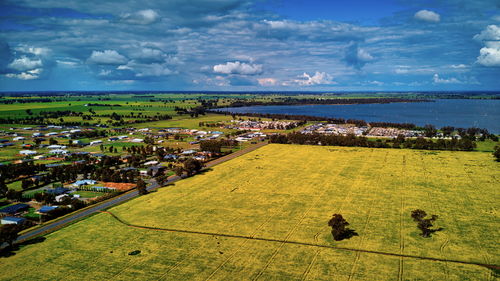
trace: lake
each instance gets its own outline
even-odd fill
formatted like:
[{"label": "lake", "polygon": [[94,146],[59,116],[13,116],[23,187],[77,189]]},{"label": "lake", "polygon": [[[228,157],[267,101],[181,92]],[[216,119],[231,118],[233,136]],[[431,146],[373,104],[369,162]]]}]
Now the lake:
[{"label": "lake", "polygon": [[262,106],[223,108],[218,110],[239,113],[252,113],[302,115],[363,120],[370,122],[382,122],[411,123],[421,126],[428,124],[432,124],[439,128],[445,126],[450,126],[466,128],[471,127],[487,128],[491,133],[500,134],[500,100],[447,99],[438,99],[433,102],[404,103],[374,104],[332,105],[306,105]]}]

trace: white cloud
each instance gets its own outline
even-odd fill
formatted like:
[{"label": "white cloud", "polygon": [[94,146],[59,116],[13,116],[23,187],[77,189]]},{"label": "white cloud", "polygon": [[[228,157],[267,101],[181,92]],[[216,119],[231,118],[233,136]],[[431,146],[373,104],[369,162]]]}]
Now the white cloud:
[{"label": "white cloud", "polygon": [[495,67],[500,66],[500,49],[496,48],[489,48],[485,47],[480,49],[480,54],[477,58],[477,63],[482,64],[480,65],[491,67]]},{"label": "white cloud", "polygon": [[468,67],[467,65],[463,64],[459,64],[455,65],[451,65],[450,67],[454,69],[464,69]]},{"label": "white cloud", "polygon": [[278,84],[278,80],[274,78],[261,78],[257,80],[259,84],[259,85],[264,86],[274,86]]},{"label": "white cloud", "polygon": [[302,86],[321,85],[327,85],[336,84],[333,80],[333,78],[328,74],[324,72],[320,72],[316,71],[314,75],[308,75],[310,74],[304,72],[300,77],[299,79],[296,79],[292,81],[297,84]]},{"label": "white cloud", "polygon": [[489,67],[496,67],[500,66],[500,27],[496,25],[488,25],[481,33],[474,36],[473,38],[478,41],[483,43],[486,46],[480,49],[480,54],[477,58],[476,62],[481,65]]},{"label": "white cloud", "polygon": [[496,25],[488,25],[481,33],[474,36],[473,38],[478,41],[499,41],[500,39],[500,27]]},{"label": "white cloud", "polygon": [[117,67],[117,70],[129,70],[135,72],[135,77],[152,77],[167,76],[175,73],[171,70],[164,64],[155,63],[149,64],[138,63],[134,61],[131,61],[125,65],[121,65]]},{"label": "white cloud", "polygon": [[17,73],[19,74],[13,73],[9,73],[5,75],[6,77],[11,78],[16,78],[22,80],[29,80],[38,79],[43,70],[44,69],[38,68],[30,70],[29,70],[25,72]]},{"label": "white cloud", "polygon": [[147,60],[163,60],[164,53],[160,50],[146,47],[132,51],[129,56],[134,59]]},{"label": "white cloud", "polygon": [[123,21],[132,24],[136,24],[145,25],[153,23],[159,19],[159,14],[155,11],[151,9],[147,9],[145,10],[141,10],[137,12],[133,13],[126,13],[121,15],[122,22]]},{"label": "white cloud", "polygon": [[423,9],[425,10],[421,10],[415,13],[414,16],[415,19],[427,22],[433,22],[435,23],[440,21],[440,16],[438,13]]},{"label": "white cloud", "polygon": [[433,82],[436,84],[459,84],[463,83],[463,82],[453,77],[448,79],[440,78],[438,74],[436,72],[433,77]]},{"label": "white cloud", "polygon": [[222,64],[214,65],[212,70],[216,73],[229,74],[254,75],[259,74],[263,72],[262,67],[262,65],[256,64],[252,64],[244,63],[237,61],[233,62],[227,62],[226,64]]},{"label": "white cloud", "polygon": [[11,63],[7,66],[18,71],[23,71],[30,70],[41,67],[42,65],[42,60],[38,59],[33,59],[33,60],[25,56],[21,56],[23,57],[16,59]]},{"label": "white cloud", "polygon": [[17,51],[25,53],[32,54],[38,56],[44,56],[49,54],[50,50],[50,49],[42,47],[32,47],[25,45],[21,45],[14,49]]},{"label": "white cloud", "polygon": [[125,57],[114,50],[106,50],[102,51],[93,51],[87,62],[96,64],[109,65],[115,65],[124,64],[128,61]]}]

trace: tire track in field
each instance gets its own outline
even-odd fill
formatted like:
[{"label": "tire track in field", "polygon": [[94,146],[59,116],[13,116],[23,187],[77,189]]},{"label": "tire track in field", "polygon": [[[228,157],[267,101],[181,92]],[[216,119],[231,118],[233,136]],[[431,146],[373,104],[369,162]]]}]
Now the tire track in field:
[{"label": "tire track in field", "polygon": [[[171,268],[161,276],[158,280],[161,280],[166,276],[173,270],[177,268],[183,262],[194,255],[204,251],[203,249],[199,249],[198,251],[195,250],[186,257],[180,260]],[[254,231],[250,236],[251,237],[255,237],[256,233],[276,215],[274,214],[275,215],[271,216]],[[241,248],[248,241],[250,240],[245,240],[242,244]],[[232,223],[239,218],[235,217],[231,222]],[[211,275],[215,274],[215,272],[214,271]],[[210,279],[209,278],[208,276],[206,280]],[[236,250],[239,251],[240,249]]]},{"label": "tire track in field", "polygon": [[[425,181],[429,183],[430,182],[431,182],[429,179],[431,174],[428,170],[426,166],[426,162],[424,159],[422,154],[420,154],[421,166],[424,176]],[[441,233],[445,236],[445,240],[440,246],[439,252],[443,258],[446,258],[446,255],[444,251],[445,247],[448,245],[449,241],[449,236],[445,233]],[[429,200],[429,204],[433,210],[439,211],[440,210],[434,203],[434,201],[429,190],[426,191]],[[445,267],[444,268],[446,279],[447,280],[449,280],[450,276],[450,270],[449,266],[447,262],[444,262]]]},{"label": "tire track in field", "polygon": [[[366,166],[366,161],[363,161],[361,165],[360,169],[358,173],[356,173],[356,178],[352,180],[356,183],[351,185],[351,188],[348,188],[344,200],[341,201],[339,208],[338,208],[336,213],[341,213],[342,209],[345,207],[347,199],[350,199],[348,203],[352,202],[351,191],[355,189],[353,187],[357,186],[361,181],[359,178],[362,174],[361,171],[365,171],[364,170]],[[312,267],[311,263],[315,262],[315,258],[318,256],[321,249],[318,249],[315,253],[310,263],[306,268],[306,269],[303,274],[303,280],[306,280]],[[347,166],[343,168],[343,170],[339,172],[339,176],[345,169],[347,169],[351,166]],[[371,155],[375,151],[371,148],[369,157],[369,160]],[[318,236],[321,231],[316,234],[314,238],[317,239],[317,234]],[[325,190],[325,194],[326,192],[328,190]]]},{"label": "tire track in field", "polygon": [[[306,281],[308,277],[310,272],[314,265],[317,259],[317,257],[322,250],[323,249],[317,249],[311,261],[304,272],[301,278],[302,281]],[[318,237],[321,232],[322,231],[318,232],[314,235],[314,239],[315,243],[319,243],[318,238]]]},{"label": "tire track in field", "polygon": [[398,271],[398,280],[402,281],[404,276],[404,262],[403,258],[405,245],[404,235],[403,230],[404,232],[404,215],[405,199],[404,195],[406,184],[406,176],[405,176],[407,168],[407,162],[406,155],[403,155],[402,162],[402,182],[401,184],[402,188],[400,191],[401,198],[400,201],[400,210],[399,229],[400,253]]},{"label": "tire track in field", "polygon": [[[214,271],[206,278],[205,277],[205,281],[210,280],[218,271],[220,269],[228,262],[239,252],[241,251],[249,240],[245,240],[245,241],[241,243],[239,247],[227,258],[220,264],[216,267]],[[255,237],[260,230],[276,216],[275,212],[273,215],[269,217],[266,221],[259,225],[255,230],[250,236],[250,237],[255,238]]]},{"label": "tire track in field", "polygon": [[[289,237],[293,234],[309,213],[312,209],[312,208],[316,206],[316,203],[322,199],[324,195],[328,192],[328,188],[324,188],[323,192],[318,196],[316,196],[313,202],[310,206],[303,214],[301,218],[299,219],[298,223],[293,226],[290,230],[285,237],[286,238],[282,241],[288,241]],[[278,246],[273,253],[266,263],[263,269],[252,279],[253,281],[257,280],[261,277],[272,262],[278,253],[283,247],[286,243],[284,242]],[[365,168],[366,162],[363,162],[363,165],[361,170]],[[341,172],[348,168],[348,166],[347,166],[338,173],[340,175]],[[342,205],[343,205],[345,201],[346,200],[342,201]],[[350,194],[351,189],[350,188],[348,194]],[[369,152],[373,153],[373,149]],[[358,173],[357,176],[361,174],[362,173]]]},{"label": "tire track in field", "polygon": [[[347,170],[346,162],[343,163],[343,168],[339,170],[338,174],[342,173],[346,168]],[[318,199],[316,198],[319,197],[317,196],[322,197],[326,191],[325,189],[325,192],[320,195],[315,196],[314,199],[316,203]],[[275,217],[277,213],[274,213],[272,217]],[[279,213],[282,213],[286,210],[282,209],[283,210]],[[228,262],[231,259],[228,259],[224,264]],[[266,224],[267,224],[267,222],[263,224],[262,227]],[[234,253],[231,257],[231,258],[234,257]],[[243,248],[243,244],[242,247],[238,251],[242,249]],[[314,204],[310,205],[312,206],[316,205]],[[268,220],[269,222],[271,218],[269,218]],[[255,233],[254,237],[256,235]]]},{"label": "tire track in field", "polygon": [[[368,213],[367,211],[366,219],[361,232],[363,233],[360,239],[360,241],[358,245],[358,248],[363,248],[367,235],[366,230],[368,225],[371,218],[371,214],[373,207],[376,204],[369,204]],[[351,281],[354,277],[354,273],[355,274],[358,268],[361,252],[356,252],[355,260],[354,261],[347,281]],[[386,166],[387,162],[387,157],[389,153],[388,150],[384,156],[384,157],[382,165],[380,166],[382,171],[383,171]],[[379,182],[382,176],[382,172],[378,172],[378,176],[376,181],[374,181],[375,183]]]},{"label": "tire track in field", "polygon": [[[476,231],[472,231],[468,234],[472,236],[473,236],[475,241],[476,241],[476,247],[480,249],[478,251],[483,258],[485,262],[485,264],[489,264],[490,263],[489,258],[486,252],[482,246],[481,245],[480,240],[482,240],[478,236]],[[454,158],[463,169],[465,174],[469,180],[469,183],[465,182],[469,188],[473,190],[475,189],[473,185],[470,183],[474,183],[475,181],[469,174],[467,169],[463,163],[461,163],[459,158],[455,155],[454,154]],[[462,190],[461,195],[462,193],[463,199],[468,201],[471,206],[473,201],[468,194],[466,190]]]},{"label": "tire track in field", "polygon": [[375,254],[387,256],[410,258],[440,262],[445,262],[445,261],[459,264],[474,265],[480,266],[491,269],[500,270],[500,265],[480,263],[476,262],[457,260],[420,256],[401,254],[378,251],[335,246],[320,244],[316,244],[307,242],[293,241],[288,240],[288,241],[278,239],[258,237],[253,237],[241,235],[221,233],[214,233],[188,230],[164,228],[156,228],[152,227],[128,224],[112,213],[108,211],[99,211],[102,213],[106,213],[110,215],[118,221],[126,226],[138,229],[145,230],[161,231],[165,232],[180,233],[198,235],[223,237],[241,239],[247,239],[259,241],[271,242],[284,243],[309,247],[316,247],[344,251],[354,252],[359,251],[365,253]]}]

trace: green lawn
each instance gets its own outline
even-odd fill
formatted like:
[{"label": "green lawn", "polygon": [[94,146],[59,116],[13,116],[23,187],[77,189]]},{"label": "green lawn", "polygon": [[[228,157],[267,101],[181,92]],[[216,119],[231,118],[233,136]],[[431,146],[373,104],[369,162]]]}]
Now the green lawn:
[{"label": "green lawn", "polygon": [[[46,242],[25,247],[0,263],[1,280],[103,279],[180,280],[271,280],[493,280],[495,272],[481,266],[430,260],[425,258],[434,258],[500,265],[499,226],[498,179],[500,175],[500,163],[492,161],[489,153],[471,152],[453,152],[283,145],[268,145],[258,150],[217,166],[212,170],[128,202],[109,210],[127,222],[142,226],[170,229],[166,231],[131,228],[120,223],[108,214],[98,214],[47,236]],[[410,216],[411,211],[418,208],[439,216],[435,226],[445,229],[428,238],[422,238]],[[344,241],[333,241],[327,223],[333,213],[341,213],[359,235]],[[383,255],[379,253],[416,256],[424,259]],[[140,249],[140,254],[133,257],[127,254]],[[356,248],[380,253],[355,252]],[[325,248],[317,246],[341,247],[345,249]],[[263,240],[251,240],[244,237],[255,237]],[[279,240],[284,242],[267,241],[263,239]],[[309,244],[290,244],[289,241]],[[49,261],[52,266],[44,267]],[[195,232],[212,233],[206,235]]]}]

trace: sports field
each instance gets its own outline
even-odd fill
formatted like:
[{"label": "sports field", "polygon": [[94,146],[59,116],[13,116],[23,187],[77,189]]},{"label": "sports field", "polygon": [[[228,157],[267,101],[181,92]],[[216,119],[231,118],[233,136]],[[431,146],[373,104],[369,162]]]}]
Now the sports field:
[{"label": "sports field", "polygon": [[[474,152],[442,152],[407,150],[283,145],[268,145],[255,151],[215,167],[210,171],[182,181],[109,210],[116,218],[108,213],[99,214],[49,235],[41,243],[25,246],[9,258],[0,258],[0,280],[68,280],[75,279],[98,280],[187,280],[476,280],[495,280],[500,265],[499,200],[500,163],[493,161],[490,153]],[[439,216],[435,226],[444,228],[429,238],[422,238],[410,216],[411,211],[418,208]],[[333,213],[341,213],[359,235],[344,241],[333,241],[327,223]],[[496,265],[497,270],[476,264]],[[139,255],[127,255],[134,250],[141,250]]]}]

